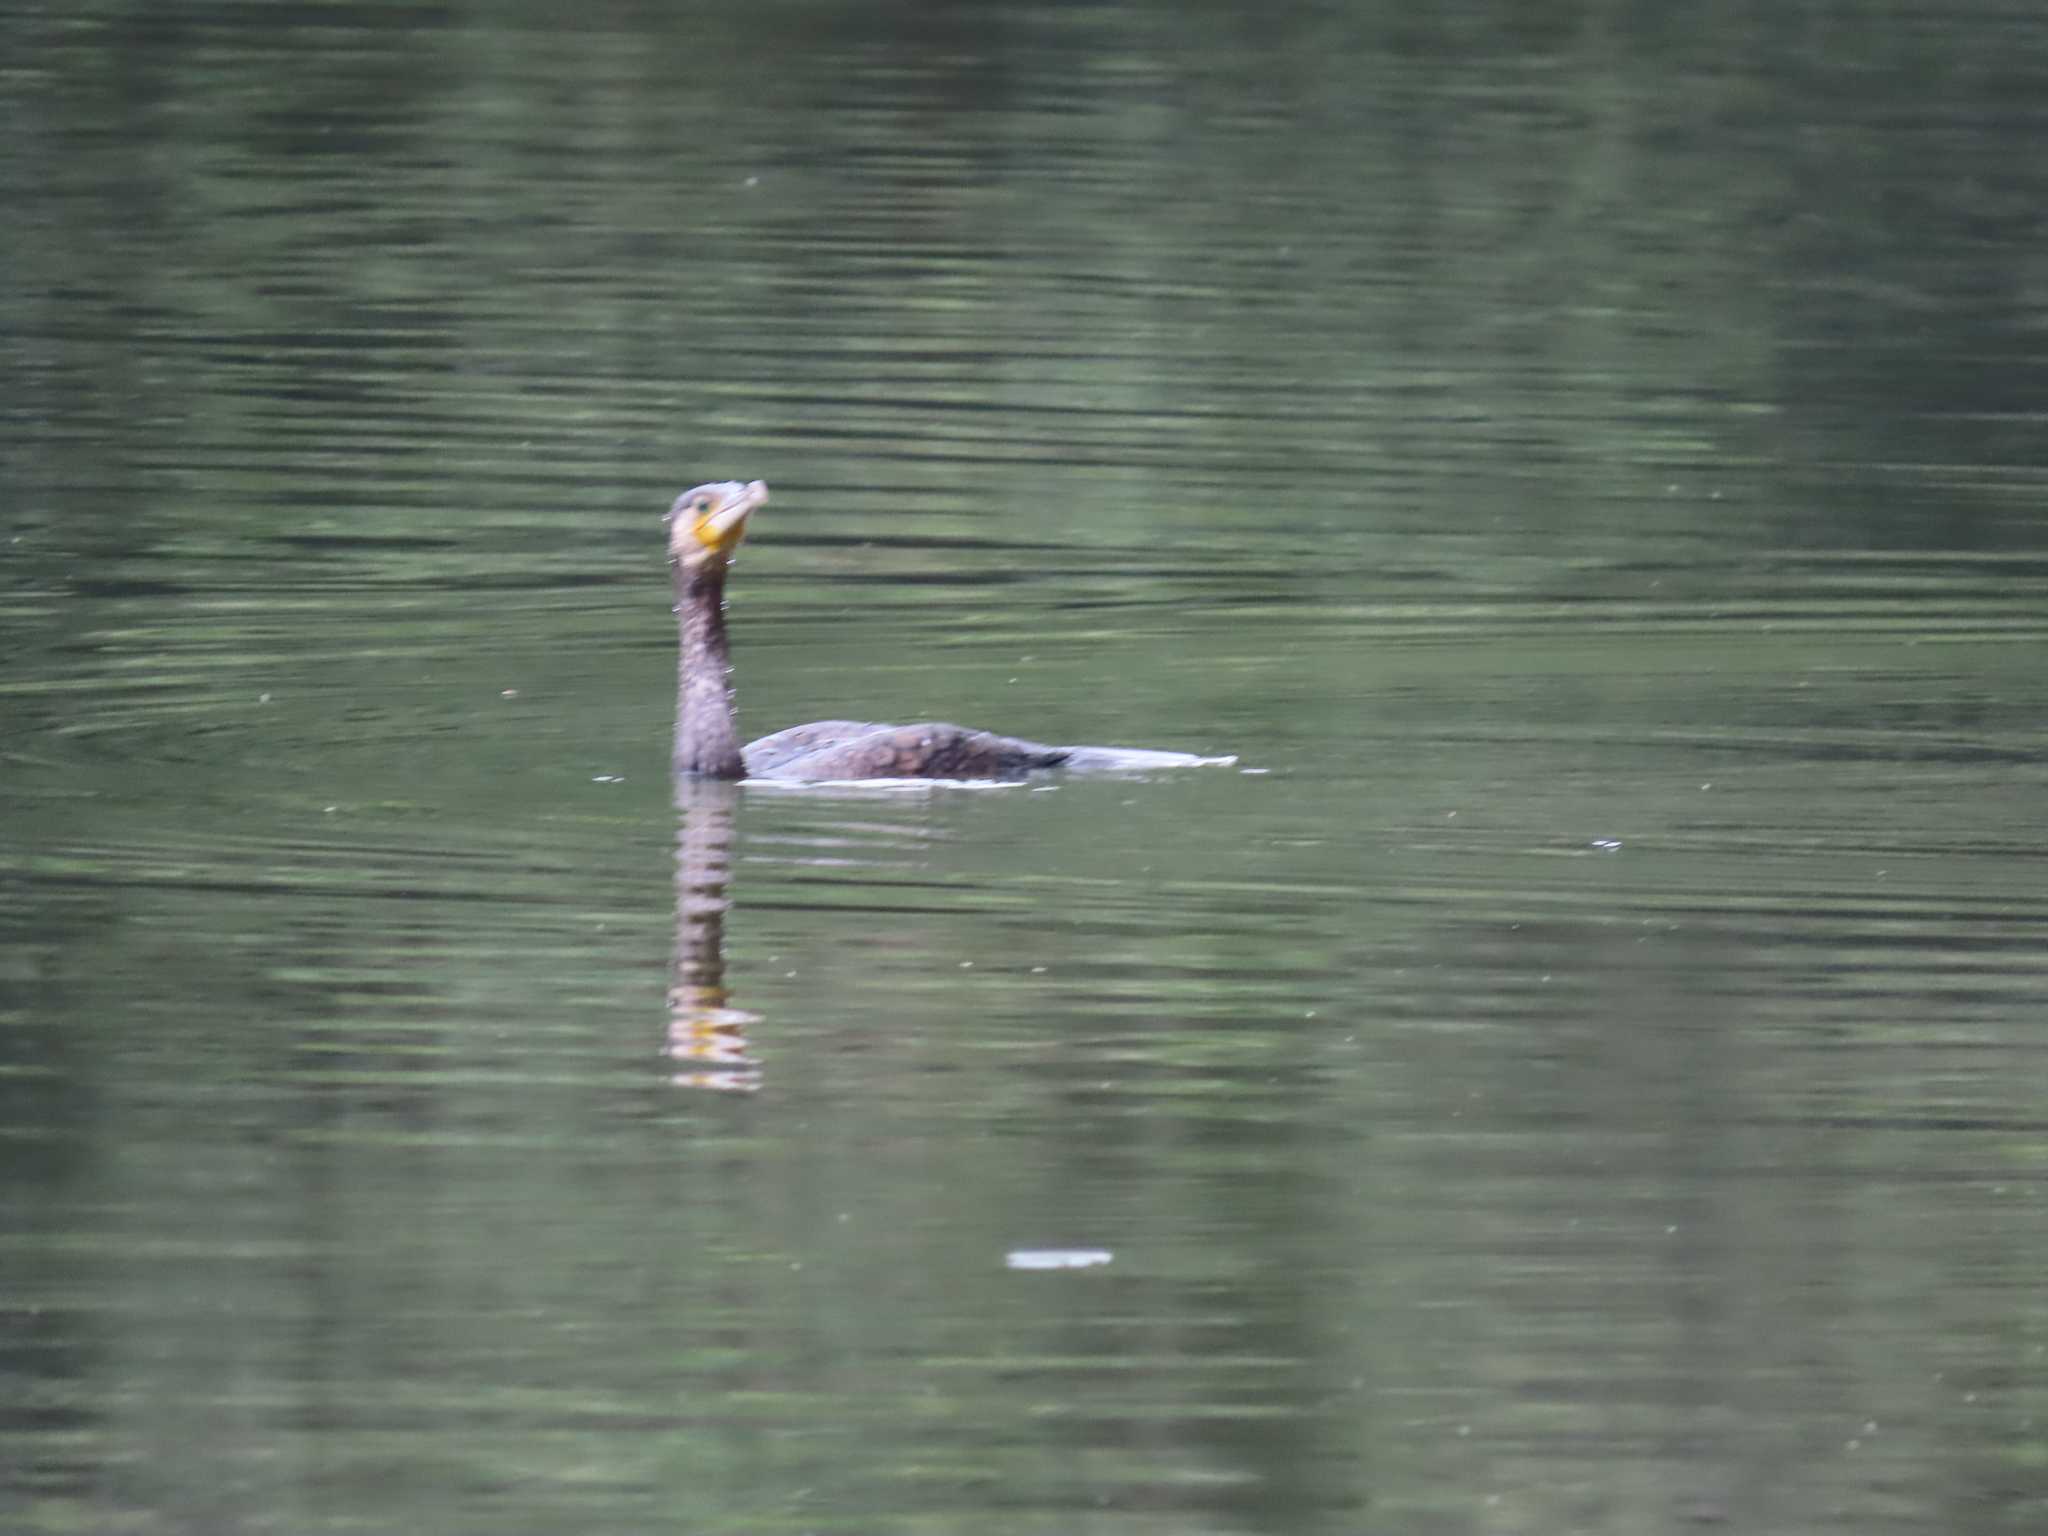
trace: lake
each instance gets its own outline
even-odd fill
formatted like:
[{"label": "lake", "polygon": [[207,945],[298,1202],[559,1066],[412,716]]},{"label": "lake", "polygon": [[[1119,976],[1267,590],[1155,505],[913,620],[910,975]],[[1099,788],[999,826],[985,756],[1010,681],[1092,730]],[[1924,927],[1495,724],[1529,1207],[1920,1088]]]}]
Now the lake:
[{"label": "lake", "polygon": [[[1389,1533],[2022,1533],[2048,1525],[2048,348],[2040,231],[2048,14],[1985,0],[1711,9],[1020,4],[464,8],[356,3],[18,6],[0,18],[6,271],[0,330],[0,1527],[49,1533]],[[667,767],[676,645],[659,516],[687,484],[759,476],[773,485],[730,583],[737,687],[750,735],[821,716],[955,720],[1037,738],[1236,755],[1229,767],[918,789],[673,785]]]}]

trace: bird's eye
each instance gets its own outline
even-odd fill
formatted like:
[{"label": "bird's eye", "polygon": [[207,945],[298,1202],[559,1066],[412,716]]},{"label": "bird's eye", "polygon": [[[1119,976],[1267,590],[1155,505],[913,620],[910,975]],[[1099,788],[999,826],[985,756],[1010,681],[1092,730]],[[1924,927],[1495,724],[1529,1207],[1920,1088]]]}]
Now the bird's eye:
[{"label": "bird's eye", "polygon": [[707,514],[710,510],[710,503],[708,498],[699,498],[695,504],[695,509],[700,515]]}]

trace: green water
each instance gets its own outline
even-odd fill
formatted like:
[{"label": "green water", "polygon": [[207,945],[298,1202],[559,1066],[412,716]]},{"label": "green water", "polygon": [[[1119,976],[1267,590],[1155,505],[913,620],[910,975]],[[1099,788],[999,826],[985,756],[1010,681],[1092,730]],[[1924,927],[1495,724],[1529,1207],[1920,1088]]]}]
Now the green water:
[{"label": "green water", "polygon": [[[1937,9],[1873,1],[1694,14],[1472,5],[1245,11],[1214,5],[452,10],[400,4],[0,7],[0,188],[8,207],[0,380],[0,1527],[12,1533],[1339,1533],[2035,1532],[2048,1520],[2048,635],[2040,125],[2048,20],[1985,0]],[[665,773],[674,657],[659,515],[685,484],[759,475],[775,487],[731,582],[743,725],[853,714],[1239,756],[1230,769],[919,792],[674,791]]]}]

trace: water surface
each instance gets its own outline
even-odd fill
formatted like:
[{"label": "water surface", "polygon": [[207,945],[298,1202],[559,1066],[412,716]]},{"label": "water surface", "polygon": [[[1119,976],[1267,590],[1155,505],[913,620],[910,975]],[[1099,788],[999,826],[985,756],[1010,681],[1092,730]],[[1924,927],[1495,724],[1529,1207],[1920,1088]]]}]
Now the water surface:
[{"label": "water surface", "polygon": [[[671,20],[367,4],[26,10],[0,21],[9,266],[0,413],[0,1523],[15,1531],[564,1532],[2025,1532],[2042,1527],[2048,908],[2039,137],[2048,31],[2023,8],[1866,3],[1661,21],[1467,4],[1240,15],[1225,7],[698,8]],[[824,715],[955,719],[1033,736],[1240,755],[1234,769],[908,792],[673,791],[665,767],[674,650],[658,516],[683,484],[758,474],[777,488],[731,584],[742,714],[754,732]]]}]

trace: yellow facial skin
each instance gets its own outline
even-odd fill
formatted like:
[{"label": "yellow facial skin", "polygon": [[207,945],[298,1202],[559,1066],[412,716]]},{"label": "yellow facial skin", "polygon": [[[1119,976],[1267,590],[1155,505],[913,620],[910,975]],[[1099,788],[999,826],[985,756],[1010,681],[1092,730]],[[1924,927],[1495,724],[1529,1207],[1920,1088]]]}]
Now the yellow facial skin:
[{"label": "yellow facial skin", "polygon": [[719,482],[698,486],[680,496],[669,513],[669,548],[671,559],[691,566],[710,558],[729,559],[745,535],[748,517],[768,500],[768,490],[764,482]]}]

